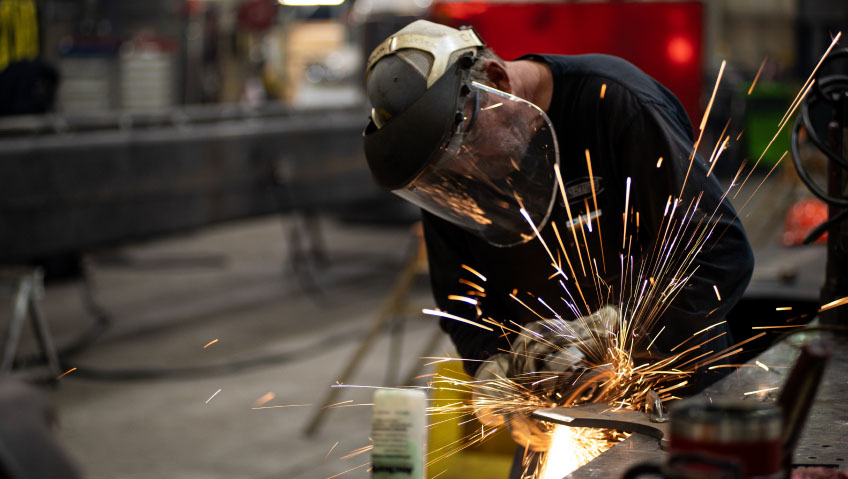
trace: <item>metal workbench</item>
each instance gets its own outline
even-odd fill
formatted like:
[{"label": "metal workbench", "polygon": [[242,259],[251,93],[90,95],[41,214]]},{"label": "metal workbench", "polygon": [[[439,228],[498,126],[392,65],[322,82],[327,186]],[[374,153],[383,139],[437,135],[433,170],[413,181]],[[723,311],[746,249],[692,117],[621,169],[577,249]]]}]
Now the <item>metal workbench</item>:
[{"label": "metal workbench", "polygon": [[[839,338],[834,353],[827,367],[795,453],[793,463],[799,465],[835,466],[848,469],[848,350],[844,346],[846,337]],[[700,393],[704,395],[753,401],[776,401],[779,390],[745,396],[745,392],[782,386],[799,352],[800,335],[795,335],[763,352],[756,359],[769,367],[769,371],[756,367],[740,368]],[[660,449],[657,440],[643,435],[635,434],[623,442],[615,446],[567,477],[576,479],[619,478],[631,467],[647,462],[660,463],[666,459],[666,453]]]}]

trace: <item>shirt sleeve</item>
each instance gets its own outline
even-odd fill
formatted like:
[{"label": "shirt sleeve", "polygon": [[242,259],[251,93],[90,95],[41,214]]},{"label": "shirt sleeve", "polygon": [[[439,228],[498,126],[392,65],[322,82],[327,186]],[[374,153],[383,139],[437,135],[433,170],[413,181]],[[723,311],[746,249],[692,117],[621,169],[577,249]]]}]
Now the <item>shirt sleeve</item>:
[{"label": "shirt sleeve", "polygon": [[[693,143],[687,122],[680,122],[681,112],[663,104],[643,103],[618,139],[613,150],[621,169],[622,189],[629,177],[632,212],[639,212],[638,238],[642,248],[642,259],[650,265],[668,265],[651,270],[665,286],[672,281],[688,280],[661,315],[651,331],[654,335],[666,327],[656,340],[656,351],[667,351],[697,332],[724,320],[727,313],[741,298],[751,278],[754,262],[754,257],[744,229],[722,187],[713,175],[708,176],[708,165],[698,153],[690,162]],[[727,333],[723,339],[710,345],[716,351],[729,345],[729,331],[726,324],[711,330],[713,338],[722,332]],[[681,269],[688,254],[695,254],[689,268]],[[654,301],[662,301],[658,294]]]},{"label": "shirt sleeve", "polygon": [[[452,315],[484,324],[479,319],[480,310],[467,302],[449,299],[453,295],[471,298],[480,298],[473,293],[478,292],[470,283],[485,288],[485,283],[461,267],[464,263],[479,272],[479,265],[474,265],[475,257],[468,243],[466,235],[457,228],[427,212],[422,212],[422,221],[428,257],[430,279],[433,296],[439,309]],[[447,318],[440,318],[440,326],[450,337],[460,356],[465,359],[464,368],[473,377],[481,361],[500,351],[509,349],[509,343],[498,328],[491,332],[467,323]]]}]

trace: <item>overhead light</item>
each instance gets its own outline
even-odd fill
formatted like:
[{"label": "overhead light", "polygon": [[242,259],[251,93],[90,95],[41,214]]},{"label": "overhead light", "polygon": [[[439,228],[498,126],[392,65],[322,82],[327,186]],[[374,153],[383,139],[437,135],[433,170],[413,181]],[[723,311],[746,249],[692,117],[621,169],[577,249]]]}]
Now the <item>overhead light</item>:
[{"label": "overhead light", "polygon": [[344,0],[277,0],[281,5],[290,6],[336,6],[344,3]]}]

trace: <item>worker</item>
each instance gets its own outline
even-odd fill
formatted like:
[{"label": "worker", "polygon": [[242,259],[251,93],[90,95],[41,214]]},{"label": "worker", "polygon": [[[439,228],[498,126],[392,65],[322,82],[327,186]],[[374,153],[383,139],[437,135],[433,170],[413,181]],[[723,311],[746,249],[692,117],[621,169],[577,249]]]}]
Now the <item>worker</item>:
[{"label": "worker", "polygon": [[[538,328],[539,316],[554,317],[554,310],[566,320],[584,317],[577,324],[606,328],[615,322],[620,304],[623,266],[633,257],[638,272],[639,259],[651,257],[669,209],[677,226],[688,213],[691,225],[706,221],[715,227],[691,266],[692,276],[655,324],[653,351],[666,352],[680,341],[721,320],[743,294],[752,274],[753,256],[746,234],[723,190],[699,154],[689,164],[694,141],[692,125],[680,103],[668,90],[627,61],[603,54],[573,56],[529,54],[508,62],[498,58],[473,29],[456,29],[419,19],[398,31],[374,49],[367,62],[366,91],[373,110],[364,134],[365,155],[376,183],[421,207],[433,294],[441,311],[471,321],[493,320],[515,331],[518,324],[556,341],[549,328]],[[513,359],[521,341],[500,329],[488,330],[446,317],[440,325],[449,334],[469,373],[480,381],[544,368],[534,360],[516,369]],[[506,421],[516,442],[537,452],[548,448],[548,434],[526,415],[511,415]],[[711,329],[715,351],[731,344],[726,323]],[[560,172],[567,204],[558,187],[557,168]],[[537,230],[551,253],[536,240]],[[534,350],[534,358],[550,357]]]}]

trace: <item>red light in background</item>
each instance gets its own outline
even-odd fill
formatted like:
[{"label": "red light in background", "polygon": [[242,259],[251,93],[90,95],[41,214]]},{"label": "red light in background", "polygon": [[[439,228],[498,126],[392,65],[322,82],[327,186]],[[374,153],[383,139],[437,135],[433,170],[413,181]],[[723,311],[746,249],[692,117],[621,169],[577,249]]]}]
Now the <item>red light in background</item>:
[{"label": "red light in background", "polygon": [[668,44],[667,51],[670,60],[679,64],[689,64],[694,58],[695,54],[694,47],[688,38],[678,36],[670,39]]},{"label": "red light in background", "polygon": [[452,26],[472,25],[492,49],[504,59],[511,60],[527,53],[546,53],[572,55],[591,53],[603,53],[619,56],[633,63],[668,88],[680,99],[691,118],[701,118],[701,109],[703,16],[704,1],[656,1],[623,2],[617,1],[569,2],[553,2],[536,0],[460,1],[433,0],[430,10],[430,19]]},{"label": "red light in background", "polygon": [[467,20],[475,16],[480,15],[486,12],[488,8],[488,4],[484,2],[450,2],[448,3],[434,4],[431,9],[437,16],[442,15],[457,20]]}]

